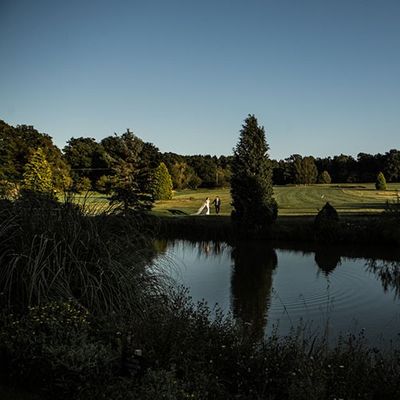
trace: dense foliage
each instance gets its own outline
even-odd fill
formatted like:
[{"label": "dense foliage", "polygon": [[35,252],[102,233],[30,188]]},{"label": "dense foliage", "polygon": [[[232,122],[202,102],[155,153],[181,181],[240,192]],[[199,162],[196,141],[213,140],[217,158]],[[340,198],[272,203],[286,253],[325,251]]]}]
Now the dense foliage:
[{"label": "dense foliage", "polygon": [[238,144],[234,150],[234,154],[231,166],[232,170],[231,183],[231,193],[234,209],[233,216],[234,220],[242,224],[255,229],[260,229],[264,227],[275,219],[277,215],[277,204],[273,198],[272,179],[272,171],[271,164],[268,157],[268,146],[265,139],[265,133],[264,128],[259,126],[257,120],[254,115],[249,115],[245,120],[241,130]]},{"label": "dense foliage", "polygon": [[70,183],[69,173],[70,169],[68,163],[64,158],[60,150],[54,145],[50,136],[39,132],[31,126],[24,125],[20,125],[13,127],[0,120],[0,181],[6,181],[18,185],[22,182],[26,164],[27,164],[31,156],[40,148],[42,149],[46,159],[51,169],[53,186],[58,190],[63,190],[69,187]]}]

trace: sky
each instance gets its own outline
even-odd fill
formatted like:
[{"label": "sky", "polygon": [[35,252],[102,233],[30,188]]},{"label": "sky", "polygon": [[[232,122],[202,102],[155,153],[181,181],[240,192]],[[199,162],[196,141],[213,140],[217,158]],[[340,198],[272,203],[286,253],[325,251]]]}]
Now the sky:
[{"label": "sky", "polygon": [[0,118],[11,125],[26,124],[52,136],[56,145],[62,148],[71,137],[92,137],[99,140],[114,133],[123,133],[128,128],[145,141],[154,143],[161,151],[182,154],[230,155],[237,142],[242,124],[248,114],[254,114],[265,129],[270,158],[282,159],[294,154],[325,157],[340,154],[383,153],[400,145],[400,0],[212,0],[125,0],[47,0],[0,0]]}]

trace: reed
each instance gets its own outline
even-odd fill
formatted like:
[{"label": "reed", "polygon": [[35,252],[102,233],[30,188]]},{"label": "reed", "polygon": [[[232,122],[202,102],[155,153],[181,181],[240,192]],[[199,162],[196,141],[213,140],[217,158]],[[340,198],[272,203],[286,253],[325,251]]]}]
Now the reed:
[{"label": "reed", "polygon": [[155,253],[149,233],[140,228],[141,224],[136,215],[122,216],[101,213],[93,217],[86,215],[83,207],[74,205],[69,201],[62,203],[38,201],[34,203],[22,200],[15,202],[2,202],[0,210],[0,290],[2,303],[14,307],[22,307],[42,304],[52,300],[73,299],[92,311],[109,313],[126,310],[137,312],[144,308],[144,304],[151,295],[159,293],[162,289],[161,279],[156,270],[145,268],[151,261]]}]

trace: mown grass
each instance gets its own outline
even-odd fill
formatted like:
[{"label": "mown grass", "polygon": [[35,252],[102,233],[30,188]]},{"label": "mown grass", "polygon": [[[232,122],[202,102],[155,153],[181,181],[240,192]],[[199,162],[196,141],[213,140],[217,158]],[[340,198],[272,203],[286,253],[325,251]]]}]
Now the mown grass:
[{"label": "mown grass", "polygon": [[[316,215],[328,200],[335,207],[340,214],[369,214],[383,211],[387,201],[395,201],[400,189],[400,183],[390,183],[386,191],[377,191],[372,183],[366,184],[348,184],[281,186],[274,187],[274,195],[279,205],[279,216],[291,216]],[[195,213],[208,196],[212,201],[216,195],[220,196],[222,203],[220,215],[230,215],[232,209],[229,187],[220,189],[205,189],[176,191],[172,200],[157,201],[152,212],[166,214],[170,214],[168,209],[177,209],[189,214]],[[211,214],[215,213],[211,207]]]}]

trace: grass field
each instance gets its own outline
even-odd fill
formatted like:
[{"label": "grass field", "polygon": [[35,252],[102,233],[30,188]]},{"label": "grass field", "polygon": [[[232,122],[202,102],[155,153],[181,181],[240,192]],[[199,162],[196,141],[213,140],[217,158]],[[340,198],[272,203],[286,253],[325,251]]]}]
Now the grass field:
[{"label": "grass field", "polygon": [[[342,214],[366,214],[380,212],[384,209],[386,201],[395,201],[400,191],[400,183],[393,183],[388,185],[388,190],[384,191],[379,191],[375,190],[374,184],[343,184],[296,186],[280,186],[274,187],[274,195],[278,203],[280,216],[301,215],[315,215],[323,206],[328,201]],[[212,201],[218,194],[222,200],[221,215],[229,215],[232,209],[230,205],[231,201],[229,189],[213,189],[211,190],[199,189],[197,190],[186,190],[176,192],[172,200],[162,201],[157,201],[153,210],[157,213],[170,214],[167,209],[175,209],[180,210],[189,214],[195,213],[208,196]],[[211,213],[214,214],[214,208],[211,208]]]}]

